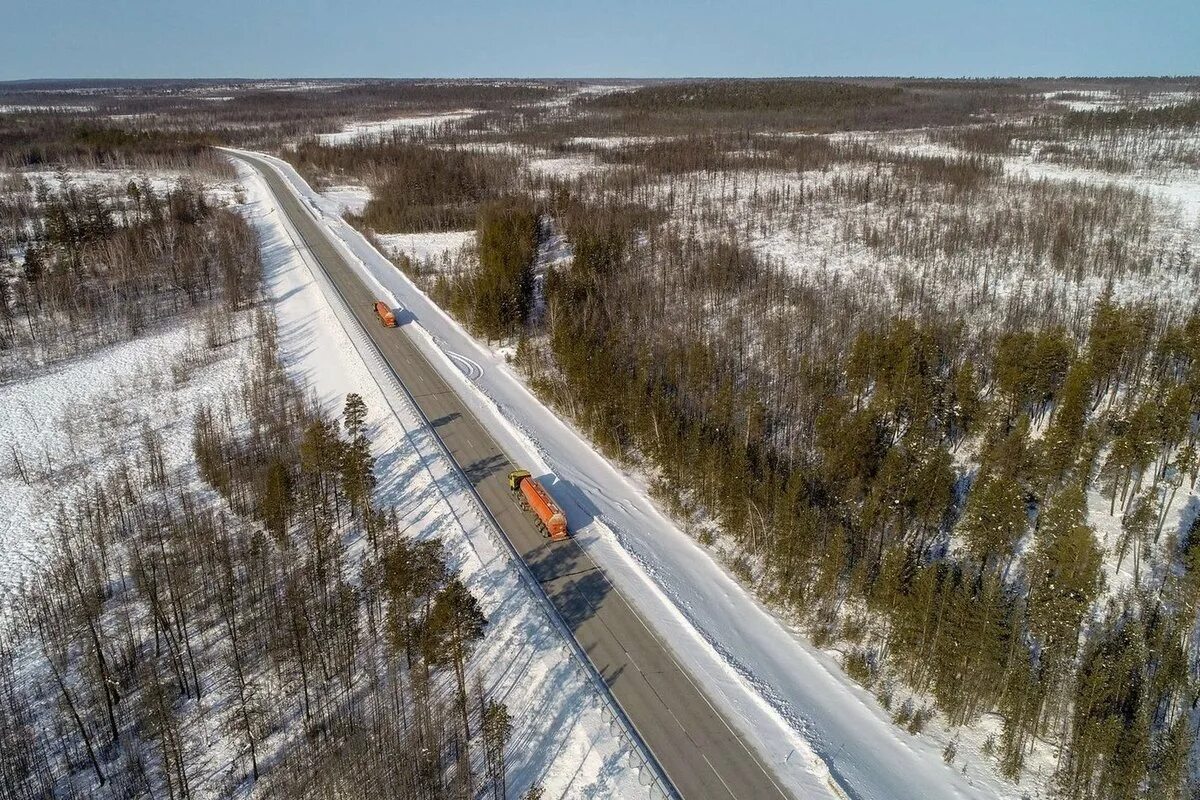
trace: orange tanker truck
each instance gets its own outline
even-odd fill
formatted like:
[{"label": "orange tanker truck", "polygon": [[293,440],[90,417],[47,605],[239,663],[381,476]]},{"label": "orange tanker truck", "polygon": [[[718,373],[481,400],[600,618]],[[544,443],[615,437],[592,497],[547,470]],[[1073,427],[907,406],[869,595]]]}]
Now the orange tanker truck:
[{"label": "orange tanker truck", "polygon": [[376,301],[374,305],[374,312],[384,327],[396,327],[396,319],[390,307],[384,301]]},{"label": "orange tanker truck", "polygon": [[569,537],[565,514],[542,485],[526,470],[517,470],[509,473],[509,487],[537,517],[544,534],[552,540],[563,540]]}]

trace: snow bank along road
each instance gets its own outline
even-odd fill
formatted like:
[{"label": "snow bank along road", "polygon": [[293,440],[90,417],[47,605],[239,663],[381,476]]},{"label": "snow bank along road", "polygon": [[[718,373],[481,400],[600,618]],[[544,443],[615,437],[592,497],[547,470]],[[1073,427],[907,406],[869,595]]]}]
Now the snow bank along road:
[{"label": "snow bank along road", "polygon": [[553,543],[542,538],[529,517],[513,502],[507,487],[507,473],[515,467],[502,449],[406,334],[413,320],[400,311],[401,329],[383,329],[372,315],[376,294],[359,278],[321,224],[307,211],[282,176],[265,160],[241,154],[262,176],[310,254],[336,286],[377,349],[407,389],[503,531],[524,560],[680,794],[688,800],[727,798],[786,798],[773,776],[719,712],[575,540]]}]

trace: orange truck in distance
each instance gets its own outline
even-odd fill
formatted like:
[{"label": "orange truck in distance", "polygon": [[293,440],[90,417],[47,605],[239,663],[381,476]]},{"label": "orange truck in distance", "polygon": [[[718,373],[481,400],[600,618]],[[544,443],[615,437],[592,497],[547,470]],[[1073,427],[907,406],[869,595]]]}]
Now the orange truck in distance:
[{"label": "orange truck in distance", "polygon": [[397,323],[394,314],[388,305],[382,301],[376,301],[374,305],[374,310],[375,314],[384,327],[396,327]]},{"label": "orange truck in distance", "polygon": [[565,540],[569,537],[565,514],[542,485],[526,470],[517,470],[509,473],[509,486],[511,491],[525,502],[521,503],[534,512],[545,535],[553,541]]}]

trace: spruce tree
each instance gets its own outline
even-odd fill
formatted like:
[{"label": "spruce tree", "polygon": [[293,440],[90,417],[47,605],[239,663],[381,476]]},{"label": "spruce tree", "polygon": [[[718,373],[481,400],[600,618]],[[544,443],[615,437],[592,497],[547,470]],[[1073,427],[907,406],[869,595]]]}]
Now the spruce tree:
[{"label": "spruce tree", "polygon": [[1029,587],[1027,615],[1030,631],[1041,645],[1043,666],[1051,682],[1063,677],[1066,666],[1074,656],[1080,624],[1100,591],[1102,583],[1100,567],[1102,557],[1093,532],[1086,522],[1086,500],[1081,488],[1069,484],[1049,500],[1039,516],[1035,545],[1029,559],[1028,573]]}]

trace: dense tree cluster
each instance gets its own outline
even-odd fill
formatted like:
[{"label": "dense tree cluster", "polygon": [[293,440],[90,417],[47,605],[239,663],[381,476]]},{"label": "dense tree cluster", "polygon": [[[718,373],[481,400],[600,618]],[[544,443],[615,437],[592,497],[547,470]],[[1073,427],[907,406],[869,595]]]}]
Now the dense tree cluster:
[{"label": "dense tree cluster", "polygon": [[[211,339],[228,337],[219,330],[232,324],[231,314],[247,306],[257,292],[259,267],[256,239],[244,220],[229,210],[212,208],[201,187],[185,181],[164,192],[155,190],[147,180],[133,181],[118,195],[93,184],[78,186],[61,172],[55,189],[40,183],[35,192],[35,205],[21,205],[19,200],[0,247],[9,261],[0,264],[0,349],[30,347],[43,359],[76,353],[96,346],[134,337],[164,321],[200,309],[215,314]],[[18,248],[25,250],[18,263],[11,256]]]},{"label": "dense tree cluster", "polygon": [[193,170],[214,176],[229,177],[233,175],[232,166],[211,147],[218,142],[218,136],[210,131],[127,127],[113,121],[72,113],[58,113],[51,108],[44,112],[0,115],[0,166],[8,169],[70,165],[94,168],[118,168],[136,170],[163,168]]},{"label": "dense tree cluster", "polygon": [[915,125],[941,125],[961,123],[985,110],[995,110],[1024,103],[1017,87],[1002,82],[969,84],[905,84],[888,80],[849,81],[792,79],[738,80],[672,81],[654,83],[627,91],[599,95],[585,102],[589,109],[623,113],[622,121],[636,126],[688,119],[694,128],[717,129],[789,128],[816,131],[859,129],[879,129]]},{"label": "dense tree cluster", "polygon": [[480,212],[477,225],[478,260],[473,269],[450,275],[440,274],[433,288],[434,296],[468,324],[476,334],[490,340],[517,336],[528,318],[533,304],[534,263],[538,244],[538,216],[531,200],[523,197],[511,197],[485,206]]},{"label": "dense tree cluster", "polygon": [[1200,100],[1193,100],[1188,102],[1127,109],[1072,111],[1063,118],[1066,128],[1087,133],[1115,129],[1194,128],[1200,125]]},{"label": "dense tree cluster", "polygon": [[356,142],[339,146],[322,145],[315,142],[302,143],[288,156],[300,172],[311,179],[350,174],[368,182],[372,189],[372,198],[359,218],[352,220],[362,226],[380,232],[447,230],[470,228],[482,206],[497,199],[515,183],[518,173],[517,163],[514,159],[455,148],[438,148],[416,143],[396,133],[387,143]]}]

